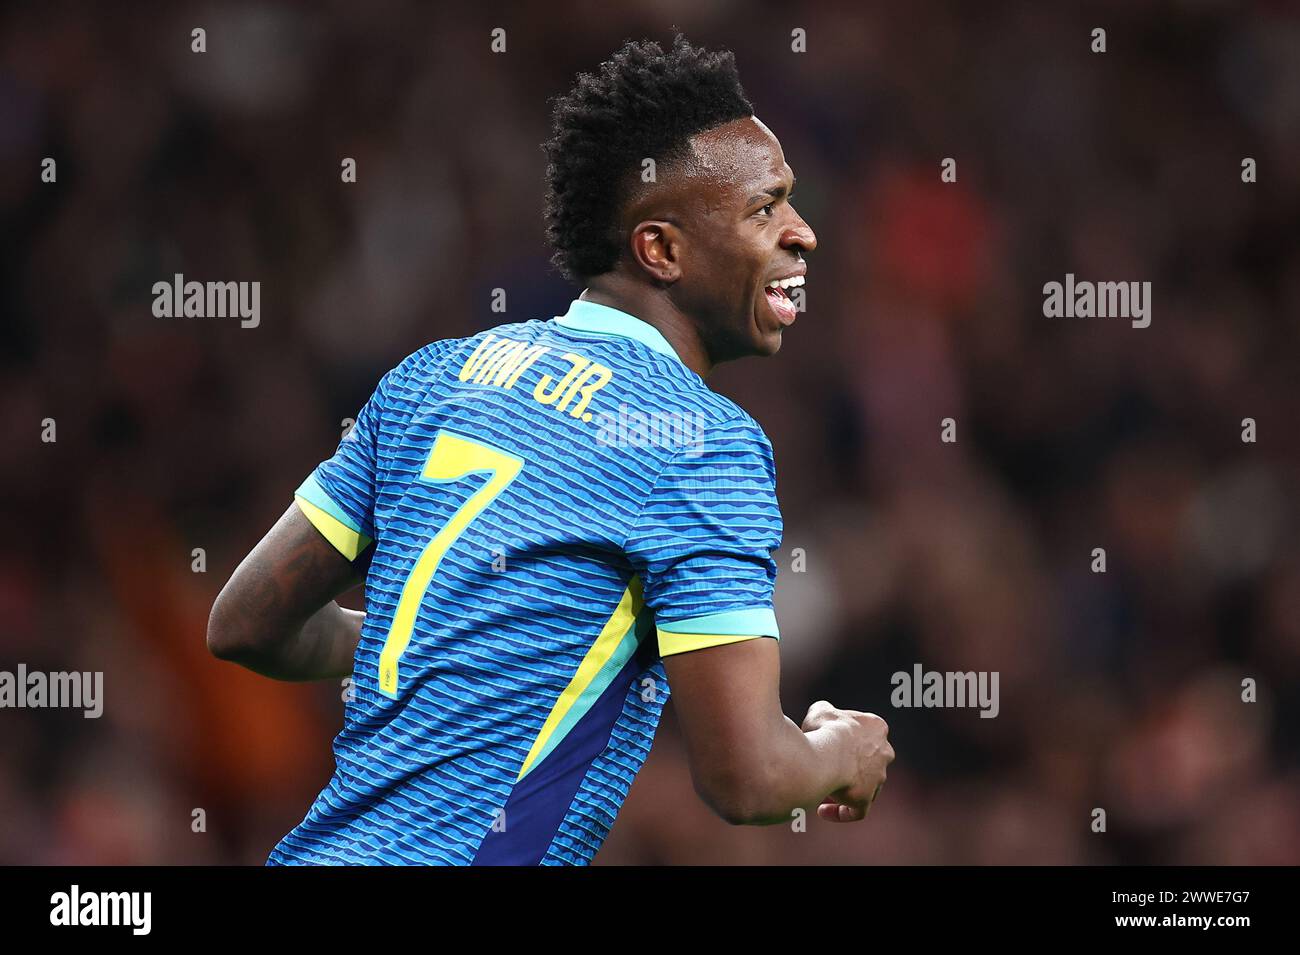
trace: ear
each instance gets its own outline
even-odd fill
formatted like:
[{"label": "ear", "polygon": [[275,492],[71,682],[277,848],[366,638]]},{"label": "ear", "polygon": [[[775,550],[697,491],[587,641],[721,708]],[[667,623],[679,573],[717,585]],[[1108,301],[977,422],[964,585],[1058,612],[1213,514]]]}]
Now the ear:
[{"label": "ear", "polygon": [[630,239],[630,248],[635,265],[656,282],[666,285],[673,285],[682,277],[681,258],[685,248],[685,241],[681,230],[671,222],[660,220],[648,220],[640,223],[633,229]]}]

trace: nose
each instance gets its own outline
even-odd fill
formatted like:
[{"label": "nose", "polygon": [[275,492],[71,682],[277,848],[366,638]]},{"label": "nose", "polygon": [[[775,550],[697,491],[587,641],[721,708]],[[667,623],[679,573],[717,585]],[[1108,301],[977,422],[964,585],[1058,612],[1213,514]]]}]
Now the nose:
[{"label": "nose", "polygon": [[794,221],[781,235],[781,247],[787,249],[800,249],[805,252],[815,250],[817,243],[816,235],[804,219],[795,212]]}]

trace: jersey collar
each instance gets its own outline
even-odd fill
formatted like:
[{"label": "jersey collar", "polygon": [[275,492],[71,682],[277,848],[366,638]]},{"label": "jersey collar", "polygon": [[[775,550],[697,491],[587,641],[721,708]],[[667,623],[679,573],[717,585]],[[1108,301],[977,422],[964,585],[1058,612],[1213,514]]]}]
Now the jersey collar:
[{"label": "jersey collar", "polygon": [[580,331],[619,336],[635,339],[656,351],[680,362],[680,357],[658,329],[633,315],[615,308],[575,298],[566,314],[555,319],[558,324]]}]

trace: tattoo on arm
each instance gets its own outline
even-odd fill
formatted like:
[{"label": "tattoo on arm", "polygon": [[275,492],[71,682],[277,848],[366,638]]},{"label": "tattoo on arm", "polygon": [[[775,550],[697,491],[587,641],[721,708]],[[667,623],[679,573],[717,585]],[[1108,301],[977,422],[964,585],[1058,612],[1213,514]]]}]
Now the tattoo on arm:
[{"label": "tattoo on arm", "polygon": [[347,560],[316,529],[294,503],[234,572],[215,604],[212,619],[244,636],[231,659],[262,674],[285,680],[309,680],[349,674],[364,614],[340,608],[333,599],[364,581],[373,552],[373,545],[352,561]]}]

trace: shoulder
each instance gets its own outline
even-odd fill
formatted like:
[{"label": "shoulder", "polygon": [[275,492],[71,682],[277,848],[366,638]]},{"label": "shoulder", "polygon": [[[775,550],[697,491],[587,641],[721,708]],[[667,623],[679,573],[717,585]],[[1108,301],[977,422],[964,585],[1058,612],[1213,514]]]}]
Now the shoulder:
[{"label": "shoulder", "polygon": [[708,396],[702,398],[691,432],[692,440],[676,446],[659,469],[656,484],[708,483],[713,494],[721,494],[730,483],[753,492],[759,487],[775,488],[776,470],[771,442],[763,429],[753,417],[730,399],[708,390]]},{"label": "shoulder", "polygon": [[717,433],[749,439],[770,449],[770,443],[764,430],[757,420],[732,399],[710,388],[704,380],[675,359],[656,356],[664,362],[665,378],[672,381],[672,388],[679,400],[698,416],[701,423]]},{"label": "shoulder", "polygon": [[425,345],[408,355],[384,376],[385,381],[392,385],[419,381],[441,371],[448,362],[467,358],[477,348],[486,342],[530,331],[541,323],[534,320],[498,325],[469,336],[436,340]]},{"label": "shoulder", "polygon": [[444,364],[447,360],[460,355],[466,355],[485,341],[505,336],[524,328],[530,323],[525,322],[496,326],[482,331],[474,335],[465,337],[442,339],[429,343],[407,356],[394,370],[406,375],[414,375],[425,373],[431,368]]},{"label": "shoulder", "polygon": [[708,404],[710,413],[715,416],[713,426],[718,439],[741,445],[752,450],[770,462],[773,457],[771,442],[765,431],[756,419],[734,401],[721,394],[708,390],[712,397]]}]

